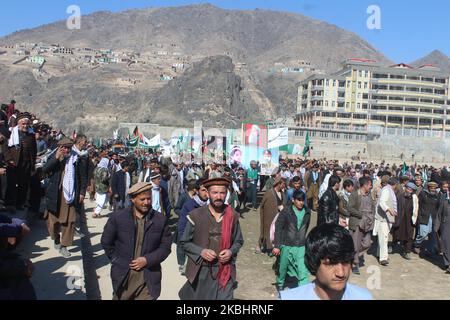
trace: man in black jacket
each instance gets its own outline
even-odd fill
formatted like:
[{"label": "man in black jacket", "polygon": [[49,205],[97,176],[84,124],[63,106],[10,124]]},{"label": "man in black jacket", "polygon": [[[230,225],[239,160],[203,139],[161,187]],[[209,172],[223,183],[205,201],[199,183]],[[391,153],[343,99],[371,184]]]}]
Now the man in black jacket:
[{"label": "man in black jacket", "polygon": [[165,216],[152,209],[152,187],[150,183],[141,182],[130,188],[128,194],[131,198],[132,205],[113,214],[106,224],[101,238],[101,242],[106,254],[111,261],[111,276],[114,294],[114,299],[123,300],[155,300],[159,297],[161,290],[161,263],[167,258],[171,251],[172,236]]},{"label": "man in black jacket", "polygon": [[274,246],[272,253],[276,256],[280,255],[279,272],[277,276],[277,288],[280,292],[285,287],[294,288],[300,285],[309,283],[309,274],[304,263],[306,236],[310,220],[310,209],[305,207],[306,195],[302,190],[297,190],[293,192],[292,200],[292,204],[283,209],[278,216],[275,225],[275,233]]},{"label": "man in black jacket", "polygon": [[81,151],[87,140],[85,136],[78,135],[75,147],[69,138],[64,138],[59,141],[57,151],[51,156],[43,167],[43,172],[49,175],[49,184],[47,187],[45,196],[47,209],[44,217],[47,219],[47,225],[50,236],[55,242],[55,247],[63,257],[68,258],[71,256],[67,249],[68,246],[72,246],[75,229],[75,225],[77,214],[82,210],[87,187],[88,173],[88,156]]},{"label": "man in black jacket", "polygon": [[121,164],[122,169],[114,173],[111,182],[111,187],[113,196],[114,204],[114,211],[123,209],[126,205],[126,195],[127,191],[131,186],[131,178],[129,174],[129,165],[127,161],[123,161]]},{"label": "man in black jacket", "polygon": [[339,190],[340,186],[341,179],[336,175],[332,175],[329,180],[328,188],[322,196],[319,201],[318,210],[317,224],[318,226],[325,223],[331,223],[340,224],[346,226],[345,219],[341,219],[339,213],[339,198],[336,192]]}]

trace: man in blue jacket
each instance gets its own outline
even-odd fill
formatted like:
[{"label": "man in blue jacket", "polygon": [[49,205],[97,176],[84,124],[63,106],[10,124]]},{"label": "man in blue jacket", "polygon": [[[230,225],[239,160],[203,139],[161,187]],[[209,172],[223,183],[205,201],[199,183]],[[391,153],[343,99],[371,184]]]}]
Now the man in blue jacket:
[{"label": "man in blue jacket", "polygon": [[172,236],[165,216],[152,209],[152,184],[144,182],[132,186],[128,192],[132,205],[113,214],[105,226],[101,241],[102,246],[111,262],[111,276],[115,300],[155,300],[160,296],[161,288],[161,263],[167,258],[171,251]]},{"label": "man in blue jacket", "polygon": [[179,241],[182,237],[187,223],[187,216],[192,210],[208,205],[208,192],[205,186],[203,185],[204,179],[196,181],[195,193],[193,197],[188,199],[184,204],[181,210],[178,225],[178,233],[177,254],[177,258],[181,275],[185,275],[185,265],[186,257],[183,249]]}]

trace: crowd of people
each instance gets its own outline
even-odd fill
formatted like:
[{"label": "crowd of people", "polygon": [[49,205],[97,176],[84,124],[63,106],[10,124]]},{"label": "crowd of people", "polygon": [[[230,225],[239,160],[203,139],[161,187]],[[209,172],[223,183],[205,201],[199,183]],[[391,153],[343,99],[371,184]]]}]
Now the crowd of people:
[{"label": "crowd of people", "polygon": [[[69,137],[45,124],[32,114],[15,110],[15,101],[1,106],[0,141],[1,210],[9,214],[0,214],[0,298],[31,299],[36,297],[30,281],[33,270],[32,262],[15,254],[14,247],[31,231],[27,221],[15,218],[15,214],[26,209],[27,219],[44,218],[55,249],[62,257],[69,258],[74,236],[85,237],[77,227],[83,221],[85,197],[96,203],[93,211],[88,213],[94,219],[108,213],[109,217],[100,241],[112,265],[111,274],[115,299],[158,299],[161,289],[161,264],[170,253],[172,241],[178,245],[176,253],[180,273],[188,278],[178,295],[183,299],[232,299],[236,283],[236,259],[244,240],[239,221],[259,208],[260,215],[260,234],[256,252],[276,257],[275,273],[278,292],[308,285],[312,274],[318,279],[321,264],[347,266],[336,271],[347,282],[349,274],[345,269],[359,275],[364,263],[364,254],[375,244],[380,266],[389,266],[389,254],[398,252],[409,261],[413,252],[423,257],[441,255],[443,268],[450,274],[449,169],[429,166],[362,162],[357,163],[320,159],[280,159],[279,165],[270,176],[261,175],[260,163],[252,160],[248,169],[237,163],[177,162],[155,150],[138,150],[123,154],[112,152],[112,142],[96,148],[82,132]],[[332,288],[316,279],[316,286],[331,294]],[[325,255],[318,262],[311,247]],[[313,220],[317,220],[314,232],[308,233]],[[320,242],[317,235],[330,239],[328,243]],[[169,227],[171,222],[177,225],[173,232]],[[360,292],[361,297],[368,297],[368,292]],[[281,297],[293,298],[292,292]],[[349,238],[354,246],[348,246]]]}]

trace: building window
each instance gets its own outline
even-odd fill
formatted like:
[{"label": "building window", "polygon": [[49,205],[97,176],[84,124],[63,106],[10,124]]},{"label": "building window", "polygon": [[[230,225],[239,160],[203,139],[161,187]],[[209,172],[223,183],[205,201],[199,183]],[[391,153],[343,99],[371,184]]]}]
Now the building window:
[{"label": "building window", "polygon": [[361,89],[362,87],[362,83],[360,80],[358,83],[358,88]]},{"label": "building window", "polygon": [[332,101],[332,107],[335,107],[335,101]]},{"label": "building window", "polygon": [[351,107],[349,106],[349,102],[346,103],[346,108],[347,108]]},{"label": "building window", "polygon": [[364,89],[367,89],[368,87],[368,83],[366,82],[364,82]]},{"label": "building window", "polygon": [[325,101],[325,107],[328,107],[328,101]]}]

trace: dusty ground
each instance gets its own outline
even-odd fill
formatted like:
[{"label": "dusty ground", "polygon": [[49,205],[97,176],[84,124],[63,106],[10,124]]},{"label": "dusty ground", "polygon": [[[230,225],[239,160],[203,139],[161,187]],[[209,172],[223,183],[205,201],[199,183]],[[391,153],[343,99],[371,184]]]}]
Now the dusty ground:
[{"label": "dusty ground", "polygon": [[[370,290],[375,299],[396,300],[415,299],[419,300],[440,299],[450,299],[450,275],[445,273],[440,267],[442,258],[439,256],[432,260],[421,259],[418,255],[412,255],[412,260],[408,261],[404,259],[397,253],[389,255],[390,263],[389,267],[381,267],[376,259],[372,254],[372,250],[368,250],[370,254],[366,254],[364,267],[360,268],[361,275],[351,275],[349,282]],[[238,258],[238,279],[239,285],[234,296],[239,299],[255,299],[259,300],[278,299],[275,287],[275,276],[272,266],[275,259],[263,254],[255,253],[259,235],[259,210],[257,211],[250,211],[243,216],[246,218],[240,220],[245,242]],[[313,213],[310,229],[316,225],[316,214]]]},{"label": "dusty ground", "polygon": [[[70,248],[73,256],[67,260],[63,258],[54,250],[43,221],[39,220],[32,225],[32,233],[21,245],[20,252],[32,259],[36,268],[32,281],[36,289],[38,298],[47,300],[62,299],[112,299],[111,281],[109,276],[110,264],[100,245],[100,237],[107,219],[107,210],[104,210],[105,217],[93,220],[90,215],[94,203],[86,200],[86,223],[82,225],[82,231],[88,236],[82,239],[75,238],[74,247]],[[436,299],[450,299],[450,276],[440,269],[440,256],[434,261],[423,260],[414,254],[412,261],[406,261],[398,254],[394,254],[390,256],[391,264],[387,267],[380,267],[373,255],[366,255],[366,266],[361,269],[361,276],[351,275],[350,282],[369,289],[376,299],[415,299],[419,300]],[[275,276],[272,266],[275,259],[255,252],[259,233],[259,211],[249,211],[240,222],[244,236],[245,244],[238,257],[238,279],[239,285],[235,293],[235,298],[242,299],[269,300],[278,298],[274,287]],[[174,245],[171,254],[162,267],[163,272],[162,293],[160,299],[178,299],[178,292],[186,279],[179,274]],[[313,213],[311,228],[315,225],[316,217]],[[82,273],[79,278],[74,270]]]}]

